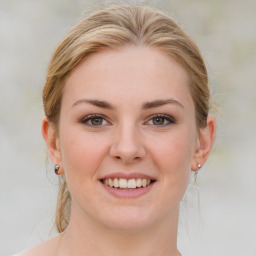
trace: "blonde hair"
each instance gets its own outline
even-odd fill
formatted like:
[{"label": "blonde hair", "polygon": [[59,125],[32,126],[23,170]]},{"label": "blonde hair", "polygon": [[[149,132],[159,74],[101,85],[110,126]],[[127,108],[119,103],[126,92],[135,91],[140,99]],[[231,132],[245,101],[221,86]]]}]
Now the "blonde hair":
[{"label": "blonde hair", "polygon": [[[58,124],[65,79],[80,62],[89,55],[107,48],[114,49],[121,48],[127,45],[143,45],[156,48],[173,58],[181,64],[187,72],[189,77],[189,87],[195,106],[195,118],[197,127],[201,128],[206,126],[209,109],[209,104],[210,96],[208,84],[208,76],[206,67],[203,59],[197,46],[178,24],[169,17],[159,11],[147,6],[133,6],[121,5],[101,10],[81,20],[69,33],[59,45],[52,56],[47,72],[46,83],[43,90],[43,103],[46,117],[58,128]],[[65,230],[69,222],[70,214],[71,197],[64,177],[60,185],[60,190],[57,205],[56,216],[55,220],[58,231],[61,232]]]}]

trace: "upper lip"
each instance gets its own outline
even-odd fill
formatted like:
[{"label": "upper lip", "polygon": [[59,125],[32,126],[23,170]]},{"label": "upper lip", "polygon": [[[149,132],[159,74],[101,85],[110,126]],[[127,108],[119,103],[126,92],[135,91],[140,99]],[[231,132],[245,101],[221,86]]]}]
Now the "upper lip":
[{"label": "upper lip", "polygon": [[145,179],[155,180],[157,179],[149,175],[140,173],[129,173],[118,172],[114,173],[108,174],[100,178],[100,180],[106,179],[109,178],[117,178],[122,179],[120,178],[127,179],[140,179],[138,178]]}]

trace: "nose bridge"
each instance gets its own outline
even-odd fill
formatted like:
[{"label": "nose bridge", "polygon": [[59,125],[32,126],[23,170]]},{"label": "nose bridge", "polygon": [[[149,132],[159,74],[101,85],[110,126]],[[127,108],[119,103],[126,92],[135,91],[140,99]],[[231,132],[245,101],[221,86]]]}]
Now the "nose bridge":
[{"label": "nose bridge", "polygon": [[114,157],[122,160],[127,163],[128,162],[140,159],[141,158],[145,155],[145,149],[140,136],[139,128],[132,121],[126,120],[119,124],[115,130],[114,139],[112,144],[110,153],[112,157]]}]

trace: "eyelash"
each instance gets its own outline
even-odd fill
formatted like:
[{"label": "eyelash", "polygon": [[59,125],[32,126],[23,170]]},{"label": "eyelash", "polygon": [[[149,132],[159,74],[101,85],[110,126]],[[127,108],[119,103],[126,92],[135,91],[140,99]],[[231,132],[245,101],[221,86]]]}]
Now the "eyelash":
[{"label": "eyelash", "polygon": [[107,124],[105,124],[95,125],[91,123],[92,124],[87,123],[90,121],[92,122],[92,120],[97,119],[101,119],[103,123],[104,121],[107,122],[109,125],[109,123],[106,118],[107,117],[102,116],[104,115],[96,114],[92,114],[94,115],[89,115],[85,117],[81,120],[81,124],[82,123],[89,126],[99,128],[105,125]]},{"label": "eyelash", "polygon": [[160,118],[164,119],[164,124],[157,125],[155,124],[150,124],[150,125],[158,127],[163,127],[171,125],[176,123],[176,120],[172,117],[168,115],[160,114],[156,114],[152,116],[151,116],[149,120],[148,122],[147,120],[147,124],[149,121],[153,121],[154,118]]},{"label": "eyelash", "polygon": [[[108,122],[106,118],[106,117],[102,115],[98,114],[92,114],[94,115],[89,115],[85,117],[81,120],[81,123],[85,124],[85,125],[97,128],[99,128],[106,125],[109,125],[109,120]],[[161,118],[164,120],[164,124],[158,124],[160,125],[154,124],[150,124],[150,125],[158,127],[163,127],[168,126],[172,124],[175,124],[176,122],[174,118],[168,115],[160,114],[156,114],[151,116],[150,117],[146,123],[146,124],[153,120],[155,118]],[[88,121],[93,122],[91,121],[95,119],[101,119],[103,123],[104,123],[104,121],[108,123],[108,124],[101,124],[97,125],[90,123],[89,125]]]}]

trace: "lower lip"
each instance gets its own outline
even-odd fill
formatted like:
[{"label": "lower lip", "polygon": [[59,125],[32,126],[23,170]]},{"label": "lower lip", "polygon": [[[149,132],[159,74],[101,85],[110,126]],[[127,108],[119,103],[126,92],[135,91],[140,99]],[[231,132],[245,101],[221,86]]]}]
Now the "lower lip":
[{"label": "lower lip", "polygon": [[149,185],[145,187],[142,187],[134,189],[120,189],[113,187],[111,187],[102,183],[101,183],[102,185],[106,190],[108,192],[112,195],[119,198],[137,198],[146,194],[150,191],[156,182],[154,182]]}]

